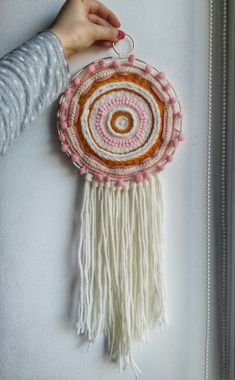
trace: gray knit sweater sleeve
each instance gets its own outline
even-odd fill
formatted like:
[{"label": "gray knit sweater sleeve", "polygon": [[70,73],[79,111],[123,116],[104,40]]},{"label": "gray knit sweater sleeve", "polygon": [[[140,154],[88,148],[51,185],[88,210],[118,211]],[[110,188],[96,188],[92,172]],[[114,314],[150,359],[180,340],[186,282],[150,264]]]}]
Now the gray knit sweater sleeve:
[{"label": "gray knit sweater sleeve", "polygon": [[40,33],[33,38],[7,54],[0,59],[0,154],[5,153],[10,145],[15,141],[27,124],[31,122],[50,104],[57,98],[60,93],[64,91],[70,81],[71,75],[61,42],[52,32],[46,31]]}]

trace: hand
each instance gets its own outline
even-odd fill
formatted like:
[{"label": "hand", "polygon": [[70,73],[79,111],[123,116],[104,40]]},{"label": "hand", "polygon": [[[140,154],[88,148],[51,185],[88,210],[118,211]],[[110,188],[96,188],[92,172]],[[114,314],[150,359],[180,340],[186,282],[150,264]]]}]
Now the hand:
[{"label": "hand", "polygon": [[55,20],[49,30],[56,34],[62,43],[66,57],[68,57],[85,49],[94,43],[97,43],[105,47],[111,47],[113,41],[116,41],[125,37],[125,33],[117,28],[120,27],[120,22],[113,12],[96,0],[67,0],[59,12]]}]

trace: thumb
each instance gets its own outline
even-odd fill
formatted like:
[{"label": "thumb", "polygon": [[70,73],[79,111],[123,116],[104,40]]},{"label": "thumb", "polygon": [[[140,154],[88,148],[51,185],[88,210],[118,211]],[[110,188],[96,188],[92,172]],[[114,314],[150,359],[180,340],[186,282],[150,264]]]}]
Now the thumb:
[{"label": "thumb", "polygon": [[119,30],[115,28],[107,26],[99,25],[96,26],[95,35],[95,41],[100,40],[116,41],[124,38],[125,37],[125,33],[121,30]]}]

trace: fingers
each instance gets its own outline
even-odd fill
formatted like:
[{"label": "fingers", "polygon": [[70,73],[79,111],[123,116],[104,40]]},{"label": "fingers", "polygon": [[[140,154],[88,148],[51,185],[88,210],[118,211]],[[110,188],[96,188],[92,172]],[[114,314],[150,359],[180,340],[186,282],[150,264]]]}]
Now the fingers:
[{"label": "fingers", "polygon": [[114,27],[117,28],[121,25],[116,15],[105,6],[103,4],[96,0],[88,0],[87,3],[88,9],[90,13],[95,14],[98,16],[99,16],[105,20]]},{"label": "fingers", "polygon": [[[93,22],[94,24],[106,27],[106,29],[109,28],[109,29],[112,28],[108,22],[102,18],[94,14],[89,14],[88,17],[89,21]],[[98,39],[97,41],[97,32],[96,35],[96,40],[95,44],[100,46],[108,48],[112,47],[112,39],[111,41],[107,40],[102,40]],[[106,35],[107,36],[107,32],[104,32]],[[117,34],[116,34],[117,37],[119,35]],[[116,32],[118,33],[118,31]]]},{"label": "fingers", "polygon": [[116,29],[115,28],[101,25],[95,25],[95,30],[94,28],[95,36],[94,34],[95,39],[94,39],[95,41],[100,40],[116,41],[118,39],[118,35],[119,31]]},{"label": "fingers", "polygon": [[98,41],[97,42],[96,40],[95,45],[107,48],[111,48],[113,45],[114,44],[110,41],[100,40]]},{"label": "fingers", "polygon": [[99,25],[108,26],[110,27],[110,25],[107,21],[95,14],[89,14],[88,17],[89,21],[90,21],[95,24]]}]

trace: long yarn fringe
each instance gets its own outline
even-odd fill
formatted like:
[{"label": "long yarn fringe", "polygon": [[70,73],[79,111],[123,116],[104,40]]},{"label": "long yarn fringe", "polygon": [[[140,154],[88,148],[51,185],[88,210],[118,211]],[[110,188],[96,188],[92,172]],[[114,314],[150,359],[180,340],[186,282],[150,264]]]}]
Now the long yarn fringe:
[{"label": "long yarn fringe", "polygon": [[131,366],[137,378],[140,372],[131,354],[131,343],[135,341],[146,341],[149,330],[154,324],[158,324],[162,331],[167,326],[165,308],[165,293],[162,264],[163,254],[163,205],[161,183],[157,174],[149,180],[121,188],[115,188],[95,182],[85,181],[84,197],[81,215],[81,229],[78,253],[78,261],[80,280],[78,318],[76,325],[78,334],[85,334],[92,343],[102,332],[106,336],[110,360],[118,361],[120,370],[125,369],[127,364]]}]

